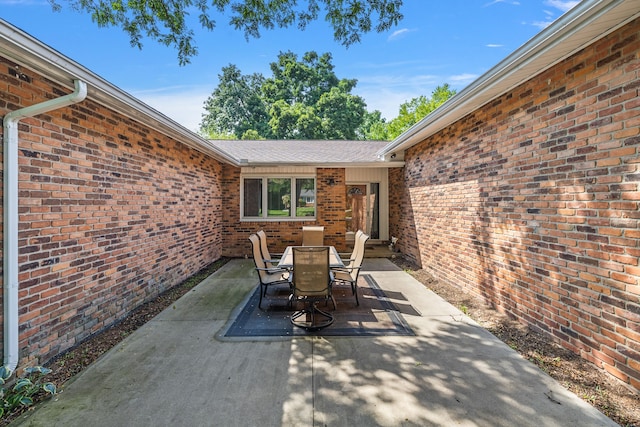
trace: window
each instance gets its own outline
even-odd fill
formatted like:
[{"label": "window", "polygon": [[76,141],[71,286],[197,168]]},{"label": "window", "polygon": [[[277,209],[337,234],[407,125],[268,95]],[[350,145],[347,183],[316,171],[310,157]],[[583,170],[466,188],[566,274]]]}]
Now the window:
[{"label": "window", "polygon": [[313,219],[316,215],[316,190],[314,177],[298,177],[265,176],[261,177],[242,177],[241,213],[242,219],[267,219],[276,220],[299,219]]}]

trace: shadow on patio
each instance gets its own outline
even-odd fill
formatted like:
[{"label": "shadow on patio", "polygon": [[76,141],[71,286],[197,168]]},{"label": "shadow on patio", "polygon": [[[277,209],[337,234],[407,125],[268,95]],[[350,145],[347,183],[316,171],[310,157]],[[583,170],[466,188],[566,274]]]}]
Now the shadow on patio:
[{"label": "shadow on patio", "polygon": [[130,425],[318,426],[355,425],[380,426],[415,425],[522,426],[615,425],[612,421],[579,399],[446,302],[385,259],[366,259],[365,273],[372,276],[393,302],[416,335],[363,337],[296,336],[278,339],[231,342],[217,340],[216,336],[228,322],[234,310],[256,286],[257,280],[250,260],[233,260],[112,350],[69,384],[56,400],[47,402],[17,422],[26,425],[89,425],[97,426]]}]

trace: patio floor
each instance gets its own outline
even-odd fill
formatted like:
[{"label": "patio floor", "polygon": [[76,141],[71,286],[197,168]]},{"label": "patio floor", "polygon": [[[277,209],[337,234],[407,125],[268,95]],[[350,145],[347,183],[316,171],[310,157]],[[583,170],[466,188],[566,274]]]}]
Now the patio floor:
[{"label": "patio floor", "polygon": [[231,319],[233,311],[257,285],[257,279],[250,260],[233,260],[129,337],[68,384],[55,400],[46,402],[17,421],[14,425],[41,426],[187,425],[195,426],[514,426],[617,425],[571,393],[460,312],[386,259],[365,259],[365,269],[387,294],[417,336],[335,337],[318,336],[286,337],[281,340],[223,341],[215,337]]}]

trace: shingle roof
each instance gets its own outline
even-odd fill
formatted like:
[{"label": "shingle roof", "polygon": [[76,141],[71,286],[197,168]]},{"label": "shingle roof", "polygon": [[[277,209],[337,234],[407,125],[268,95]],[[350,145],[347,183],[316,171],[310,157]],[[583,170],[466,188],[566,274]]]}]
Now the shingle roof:
[{"label": "shingle roof", "polygon": [[386,165],[377,158],[376,153],[389,143],[385,141],[356,141],[334,140],[210,140],[214,146],[238,159],[246,159],[249,164],[296,165],[331,165],[340,164],[345,166],[363,164],[380,163],[380,167],[389,167],[388,162]]}]

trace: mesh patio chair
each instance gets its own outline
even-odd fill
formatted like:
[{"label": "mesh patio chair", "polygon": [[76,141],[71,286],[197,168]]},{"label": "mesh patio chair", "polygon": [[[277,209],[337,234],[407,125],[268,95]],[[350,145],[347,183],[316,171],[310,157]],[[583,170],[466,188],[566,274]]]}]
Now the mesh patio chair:
[{"label": "mesh patio chair", "polygon": [[251,234],[249,238],[252,245],[252,249],[255,267],[258,274],[260,285],[260,293],[259,308],[261,308],[262,299],[266,294],[268,287],[278,285],[290,285],[288,278],[288,274],[287,270],[274,267],[268,268],[265,263],[260,248],[260,238],[255,234]]},{"label": "mesh patio chair", "polygon": [[278,258],[273,258],[269,251],[266,233],[262,229],[256,233],[259,238],[260,242],[260,248],[263,259],[267,268],[274,268],[278,264],[279,260]]},{"label": "mesh patio chair", "polygon": [[326,304],[331,299],[335,310],[335,301],[331,293],[332,277],[329,266],[329,247],[294,247],[293,252],[293,272],[291,281],[292,287],[291,302],[302,301],[304,304],[304,308],[292,314],[290,320],[293,325],[310,330],[316,330],[328,326],[333,323],[334,319],[333,315],[318,308],[318,303],[324,300]]},{"label": "mesh patio chair", "polygon": [[362,233],[356,239],[354,247],[354,252],[355,256],[348,265],[347,263],[344,268],[336,268],[332,269],[334,277],[334,283],[350,284],[352,292],[356,299],[356,305],[359,305],[359,302],[357,288],[357,283],[362,262],[364,258],[366,241],[369,239],[369,235]]},{"label": "mesh patio chair", "polygon": [[302,242],[302,246],[323,246],[324,244],[323,233],[324,235],[324,226],[303,226],[302,231],[303,237]]}]

